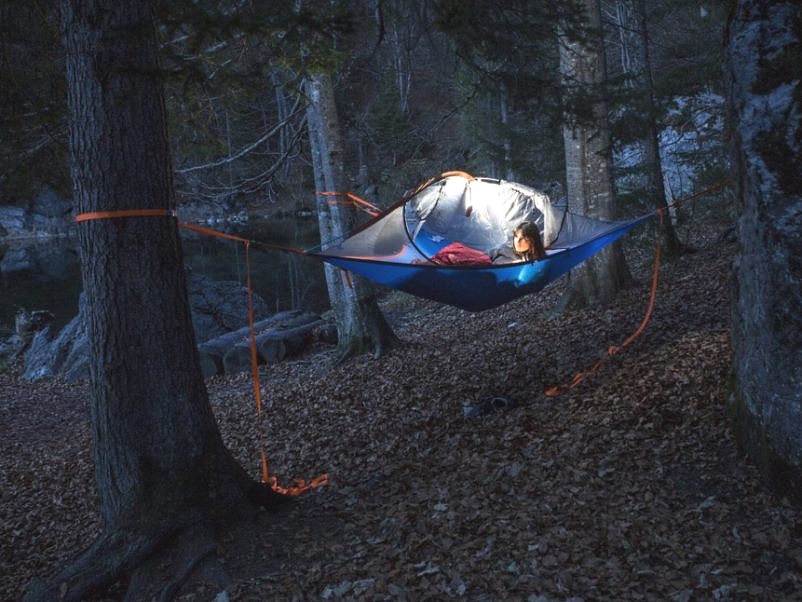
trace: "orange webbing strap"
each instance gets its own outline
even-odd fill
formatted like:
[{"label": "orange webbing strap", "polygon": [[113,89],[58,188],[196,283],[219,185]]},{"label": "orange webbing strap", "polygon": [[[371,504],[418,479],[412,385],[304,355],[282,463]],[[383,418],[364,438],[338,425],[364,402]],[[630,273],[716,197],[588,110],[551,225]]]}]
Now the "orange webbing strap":
[{"label": "orange webbing strap", "polygon": [[251,275],[249,254],[250,242],[244,242],[245,251],[246,273],[246,282],[248,309],[248,319],[250,335],[250,351],[251,367],[253,387],[257,408],[257,421],[260,450],[262,483],[267,483],[269,479],[269,473],[266,452],[264,426],[262,416],[262,401],[258,365],[258,359],[255,332],[255,326]]},{"label": "orange webbing strap", "polygon": [[473,175],[463,171],[457,170],[447,171],[442,173],[439,177],[440,179],[453,176],[460,176],[465,178],[469,180],[477,179]]},{"label": "orange webbing strap", "polygon": [[[693,199],[718,190],[724,187],[730,183],[730,179],[727,178],[715,184],[714,184],[707,188],[684,197],[666,205],[666,208],[674,207],[678,207],[688,201]],[[657,211],[663,211],[661,209]],[[662,221],[662,214],[661,219]]]},{"label": "orange webbing strap", "polygon": [[[655,247],[655,260],[652,277],[650,297],[646,313],[639,327],[618,346],[610,346],[608,349],[608,355],[613,356],[636,339],[645,329],[651,317],[654,307],[659,276],[659,270],[661,254],[661,247],[659,233]],[[663,226],[663,212],[659,211],[659,218],[660,226]]]},{"label": "orange webbing strap", "polygon": [[194,225],[185,223],[179,223],[180,228],[209,236],[231,240],[243,243],[247,247],[251,244],[250,240],[242,237],[204,227]]},{"label": "orange webbing strap", "polygon": [[130,209],[126,210],[118,210],[90,212],[78,214],[74,219],[76,223],[100,219],[108,219],[128,217],[176,217],[176,211],[168,209]]},{"label": "orange webbing strap", "polygon": [[[660,235],[658,231],[655,246],[655,259],[652,277],[650,297],[646,313],[639,327],[618,346],[610,346],[607,351],[607,356],[599,358],[588,370],[577,373],[569,383],[551,387],[543,393],[548,397],[553,397],[569,389],[575,388],[587,378],[600,369],[606,362],[608,358],[613,356],[634,341],[645,329],[652,315],[655,301],[659,277],[659,271],[661,251]],[[663,219],[663,211],[659,209],[658,213],[661,226]]]},{"label": "orange webbing strap", "polygon": [[250,346],[251,366],[254,396],[256,400],[257,408],[258,431],[260,450],[261,482],[268,485],[276,492],[286,495],[297,496],[316,487],[328,485],[328,474],[324,473],[307,482],[302,479],[293,479],[294,486],[284,487],[279,485],[277,477],[269,474],[268,464],[266,454],[266,441],[264,425],[262,417],[262,400],[258,366],[258,359],[255,330],[254,308],[250,264],[249,257],[250,241],[246,241],[245,246],[247,299],[248,297],[248,318],[250,334]]},{"label": "orange webbing strap", "polygon": [[329,478],[327,473],[324,473],[307,482],[302,479],[293,479],[294,485],[287,487],[283,487],[279,485],[275,476],[271,476],[268,481],[268,485],[276,492],[282,494],[296,496],[320,486],[325,486],[329,484]]},{"label": "orange webbing strap", "polygon": [[[331,205],[338,204],[352,206],[365,212],[374,217],[381,214],[381,209],[375,205],[351,193],[345,193],[329,191],[325,191],[323,192],[316,192],[316,195],[331,197],[335,197],[335,200],[329,200],[327,204]],[[348,200],[336,200],[337,198],[344,199]]]},{"label": "orange webbing strap", "polygon": [[181,222],[178,224],[180,228],[192,231],[197,233],[215,237],[222,238],[239,242],[253,246],[271,250],[275,250],[302,255],[306,254],[306,250],[299,248],[273,244],[256,241],[219,231],[204,227]]},{"label": "orange webbing strap", "polygon": [[[249,250],[252,243],[249,239],[202,227],[180,223],[179,227],[210,236],[241,242],[245,247],[247,303],[250,335],[250,348],[253,389],[257,407],[258,430],[260,450],[261,476],[262,483],[268,484],[271,488],[279,493],[290,495],[298,495],[313,488],[328,484],[328,475],[324,473],[308,482],[301,480],[294,480],[295,485],[285,488],[280,486],[276,477],[269,475],[266,453],[265,434],[262,416],[262,401],[259,377],[254,314],[253,295]],[[124,210],[83,213],[76,216],[75,221],[80,222],[98,219],[108,219],[128,217],[176,217],[175,211],[162,209],[140,209],[136,210]],[[268,245],[263,246],[294,252],[303,252],[296,249]]]},{"label": "orange webbing strap", "polygon": [[404,197],[407,200],[436,181],[452,176],[460,176],[470,180],[476,179],[473,175],[463,171],[446,171],[421,183]]},{"label": "orange webbing strap", "polygon": [[[258,365],[253,298],[253,291],[250,264],[249,250],[253,243],[248,239],[206,228],[187,224],[179,224],[183,228],[203,234],[235,241],[242,242],[245,248],[246,274],[246,283],[248,306],[248,319],[250,335],[250,354],[253,389],[257,407],[257,417],[260,454],[261,482],[267,484],[276,492],[288,495],[298,495],[316,487],[328,484],[328,475],[324,473],[308,482],[301,479],[294,480],[295,486],[284,488],[279,485],[277,477],[270,475],[266,454],[266,440],[263,419],[261,390]],[[270,245],[264,246],[298,252],[294,249]]]}]

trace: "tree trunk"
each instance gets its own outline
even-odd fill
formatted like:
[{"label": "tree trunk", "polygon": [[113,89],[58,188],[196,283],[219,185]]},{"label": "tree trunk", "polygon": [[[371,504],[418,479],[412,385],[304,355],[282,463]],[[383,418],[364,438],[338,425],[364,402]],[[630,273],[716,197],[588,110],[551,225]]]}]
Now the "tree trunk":
[{"label": "tree trunk", "polygon": [[[642,171],[635,187],[642,190],[648,202],[656,208],[668,210],[659,140],[659,127],[651,58],[651,41],[644,0],[615,0],[612,20],[618,36],[620,68],[625,76],[625,86],[632,99],[638,99],[639,114],[635,121],[644,137],[637,141],[638,157]],[[678,255],[682,248],[671,219],[666,219],[662,222],[660,233],[663,250],[669,256]]]},{"label": "tree trunk", "polygon": [[[573,90],[573,95],[580,95],[591,102],[591,120],[569,115],[563,129],[566,169],[566,194],[569,208],[593,218],[612,219],[614,214],[611,160],[611,144],[607,104],[598,92],[605,80],[605,66],[598,0],[586,0],[585,5],[589,29],[595,33],[589,37],[590,43],[560,39],[560,67],[567,90]],[[559,311],[600,303],[608,303],[631,279],[620,245],[612,244],[571,272],[571,285],[560,303]]]},{"label": "tree trunk", "polygon": [[504,178],[510,181],[515,181],[516,179],[512,166],[513,162],[512,151],[512,144],[509,133],[509,94],[506,86],[502,84],[499,90],[499,105],[500,119],[503,129],[504,172]]},{"label": "tree trunk", "polygon": [[741,448],[746,451],[775,491],[802,503],[802,311],[802,165],[799,160],[802,155],[802,92],[798,68],[802,37],[802,12],[796,0],[767,3],[756,0],[739,0],[732,14],[729,30],[727,75],[729,100],[734,131],[733,160],[735,190],[742,207],[739,229],[740,252],[736,260],[732,336],[734,352],[732,410],[736,438]]},{"label": "tree trunk", "polygon": [[[78,224],[90,346],[91,414],[95,466],[103,533],[96,543],[48,583],[37,582],[28,590],[29,599],[82,599],[95,589],[107,587],[146,558],[159,545],[191,525],[219,519],[248,506],[247,496],[253,482],[224,447],[207,397],[192,328],[178,228],[175,218],[162,216],[95,219]],[[61,0],[63,36],[66,53],[73,185],[79,213],[145,209],[174,210],[175,203],[158,51],[150,3],[107,0]]]},{"label": "tree trunk", "polygon": [[[638,51],[640,70],[638,76],[642,81],[646,104],[648,129],[647,136],[642,142],[643,160],[646,171],[646,191],[649,198],[656,207],[667,210],[668,206],[665,191],[665,185],[659,143],[659,130],[657,122],[657,109],[651,60],[649,31],[644,0],[636,0],[633,12],[637,15]],[[661,235],[663,249],[667,255],[672,256],[680,254],[681,246],[670,218],[661,221]]]},{"label": "tree trunk", "polygon": [[[396,343],[397,339],[378,306],[376,290],[370,282],[326,264],[325,273],[332,308],[335,314],[338,332],[339,360],[369,350],[378,358],[385,349]],[[308,104],[307,117],[315,178],[315,184],[319,192],[348,192],[348,184],[343,172],[342,146],[331,78],[327,75],[311,75],[305,81],[304,88]],[[329,204],[326,197],[318,195],[318,211],[322,248],[344,238],[355,224],[355,210],[351,207]]]}]

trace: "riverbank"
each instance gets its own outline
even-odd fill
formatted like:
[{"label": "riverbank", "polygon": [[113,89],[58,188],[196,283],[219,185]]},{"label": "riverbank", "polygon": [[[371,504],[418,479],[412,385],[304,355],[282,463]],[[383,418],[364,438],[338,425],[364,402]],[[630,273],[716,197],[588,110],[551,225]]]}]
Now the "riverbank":
[{"label": "riverbank", "polygon": [[[332,368],[333,348],[321,344],[303,357],[265,369],[267,457],[283,483],[328,472],[332,484],[304,495],[279,515],[265,513],[225,539],[218,550],[231,581],[225,586],[199,573],[187,584],[179,600],[212,600],[224,587],[231,600],[351,599],[356,600],[785,600],[802,599],[802,512],[766,492],[752,464],[737,455],[726,415],[729,338],[730,261],[736,245],[718,240],[723,226],[692,242],[699,250],[664,265],[653,318],[641,337],[581,385],[551,399],[543,391],[591,365],[609,344],[618,344],[640,324],[648,299],[649,257],[630,260],[639,283],[606,308],[571,312],[555,320],[546,319],[560,295],[562,284],[488,312],[472,314],[395,294],[382,303],[404,345],[378,360],[363,356]],[[2,599],[16,599],[30,577],[46,574],[88,544],[98,531],[89,439],[86,384],[20,383],[7,374],[0,376],[0,455]],[[211,401],[227,445],[256,478],[258,474],[258,438],[250,379],[244,375],[208,379]],[[464,407],[496,397],[508,401],[482,416],[466,417]]]},{"label": "riverbank", "polygon": [[[45,310],[53,314],[54,331],[61,328],[78,314],[79,295],[82,289],[78,244],[75,236],[20,238],[0,244],[0,339],[12,334],[16,315],[21,311]],[[319,313],[328,309],[322,265],[316,261],[252,247],[251,252],[251,273],[255,293],[265,300],[272,313],[299,306]],[[244,252],[240,243],[200,235],[182,230],[182,243],[186,266],[195,273],[217,281],[245,282]],[[254,213],[246,223],[230,222],[212,227],[258,240],[296,247],[311,247],[319,242],[315,219],[266,219],[263,214]]]}]

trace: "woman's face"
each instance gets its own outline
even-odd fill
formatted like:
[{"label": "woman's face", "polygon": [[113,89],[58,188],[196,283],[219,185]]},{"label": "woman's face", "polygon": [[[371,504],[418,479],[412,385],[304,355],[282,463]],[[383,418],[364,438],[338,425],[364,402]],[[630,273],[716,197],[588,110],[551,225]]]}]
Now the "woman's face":
[{"label": "woman's face", "polygon": [[516,253],[525,253],[531,250],[531,246],[530,241],[524,234],[521,230],[515,230],[513,238],[513,247]]}]

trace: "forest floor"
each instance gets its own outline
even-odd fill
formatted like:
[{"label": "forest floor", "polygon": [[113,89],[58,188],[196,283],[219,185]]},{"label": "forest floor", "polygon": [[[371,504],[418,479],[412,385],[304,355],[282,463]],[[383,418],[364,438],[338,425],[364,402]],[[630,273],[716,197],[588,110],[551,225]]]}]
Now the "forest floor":
[{"label": "forest floor", "polygon": [[[654,314],[643,335],[578,386],[555,397],[545,397],[545,388],[566,382],[637,328],[647,308],[651,265],[648,249],[627,252],[638,284],[622,293],[610,307],[571,312],[549,320],[564,283],[494,310],[473,314],[393,293],[383,305],[404,345],[377,359],[362,356],[332,368],[333,348],[320,347],[304,356],[263,370],[268,459],[283,483],[328,472],[331,484],[304,494],[279,513],[262,512],[223,539],[218,552],[231,581],[225,590],[202,570],[181,590],[181,600],[522,600],[528,602],[598,600],[802,600],[802,511],[765,490],[753,465],[737,454],[726,411],[728,397],[730,264],[737,245],[720,238],[725,227],[714,227],[689,239],[695,250],[663,265]],[[0,381],[0,600],[17,599],[32,576],[45,576],[91,542],[99,528],[89,440],[88,386],[55,382],[25,383],[6,373]],[[226,443],[256,478],[259,470],[255,407],[248,375],[209,380],[209,391]],[[466,416],[465,408],[497,397],[510,403],[478,416]]]}]

